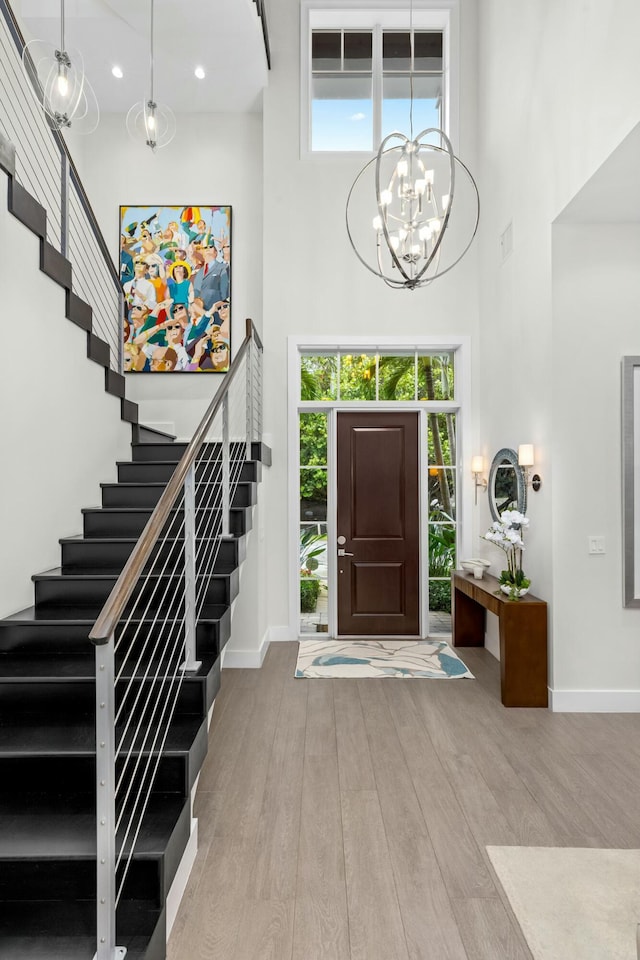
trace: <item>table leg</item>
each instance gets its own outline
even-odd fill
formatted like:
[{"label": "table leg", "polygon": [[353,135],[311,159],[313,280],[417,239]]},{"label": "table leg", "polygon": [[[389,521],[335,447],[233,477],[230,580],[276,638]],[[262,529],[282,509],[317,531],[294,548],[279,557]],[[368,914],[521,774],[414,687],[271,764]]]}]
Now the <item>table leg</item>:
[{"label": "table leg", "polygon": [[471,646],[484,646],[485,626],[485,610],[481,605],[456,588],[453,592],[453,633],[452,637],[454,647]]}]

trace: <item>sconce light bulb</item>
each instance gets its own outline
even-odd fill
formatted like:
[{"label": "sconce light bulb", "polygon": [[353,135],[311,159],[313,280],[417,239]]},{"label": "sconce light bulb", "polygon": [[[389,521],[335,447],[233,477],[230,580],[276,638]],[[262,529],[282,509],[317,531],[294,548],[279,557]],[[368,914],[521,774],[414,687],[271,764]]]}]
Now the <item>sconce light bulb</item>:
[{"label": "sconce light bulb", "polygon": [[534,448],[533,444],[520,444],[518,448],[518,462],[521,467],[530,467],[534,465]]}]

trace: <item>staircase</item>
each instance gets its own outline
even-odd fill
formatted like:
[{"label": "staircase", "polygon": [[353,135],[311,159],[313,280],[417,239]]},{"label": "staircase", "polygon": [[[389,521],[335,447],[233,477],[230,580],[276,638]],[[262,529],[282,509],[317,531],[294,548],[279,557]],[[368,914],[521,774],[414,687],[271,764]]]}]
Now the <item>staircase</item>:
[{"label": "staircase", "polygon": [[[0,621],[0,956],[5,960],[91,960],[96,951],[96,815],[95,658],[88,634],[187,445],[140,427],[133,442],[131,461],[117,463],[118,483],[102,483],[102,507],[83,509],[84,536],[61,539],[61,567],[34,576],[34,606]],[[270,463],[269,449],[260,443],[251,444],[251,459],[244,459],[230,505],[229,535],[223,537],[196,629],[196,653],[201,665],[197,672],[185,675],[117,911],[117,944],[127,949],[126,960],[160,960],[165,957],[166,927],[165,905],[191,834],[191,793],[207,749],[208,716],[220,685],[221,654],[230,634],[231,605],[238,592],[239,574],[263,462]],[[116,670],[121,664],[139,688],[147,678],[136,673],[137,620],[135,612],[123,633],[116,654]],[[207,507],[207,486],[220,486],[220,477],[212,473],[197,489],[196,509],[219,511],[219,506]],[[169,554],[172,541],[158,547]],[[173,615],[171,600],[164,610]],[[173,567],[162,575],[170,580]]]}]

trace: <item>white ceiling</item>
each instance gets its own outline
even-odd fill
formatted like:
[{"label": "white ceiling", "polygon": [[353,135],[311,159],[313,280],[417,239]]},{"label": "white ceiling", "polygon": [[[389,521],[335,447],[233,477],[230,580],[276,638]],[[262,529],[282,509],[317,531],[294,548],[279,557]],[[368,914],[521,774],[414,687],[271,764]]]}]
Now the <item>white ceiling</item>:
[{"label": "white ceiling", "polygon": [[[261,24],[253,0],[155,0],[154,60],[155,64],[155,99],[168,105],[176,112],[253,112],[261,109],[261,92],[267,83],[268,73]],[[85,69],[103,112],[126,112],[132,104],[149,96],[149,55],[150,0],[65,0],[66,46],[79,48],[85,61]],[[60,0],[14,0],[13,6],[23,27],[26,39],[38,38],[60,45]],[[118,80],[112,76],[111,69],[116,64],[122,67],[125,78]],[[193,74],[197,64],[206,70],[205,80],[198,80]]]}]

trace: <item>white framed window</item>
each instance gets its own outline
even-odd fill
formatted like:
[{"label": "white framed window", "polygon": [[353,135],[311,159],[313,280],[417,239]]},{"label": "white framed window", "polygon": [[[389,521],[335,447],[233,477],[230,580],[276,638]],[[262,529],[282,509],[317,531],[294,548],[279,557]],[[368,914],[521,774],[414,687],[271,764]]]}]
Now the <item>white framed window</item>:
[{"label": "white framed window", "polygon": [[[427,127],[442,127],[452,139],[455,135],[457,95],[457,0],[445,0],[437,6],[415,2],[411,18],[409,7],[390,9],[356,1],[345,9],[334,0],[301,0],[301,157],[312,157],[374,154],[384,136],[396,130],[408,133],[410,128],[410,73],[413,78],[413,134]],[[411,25],[415,39],[411,45]]]}]

